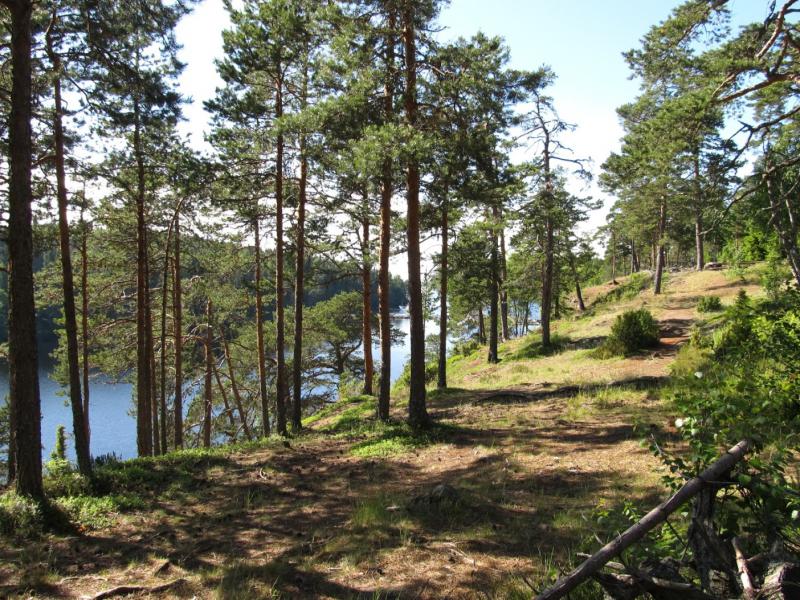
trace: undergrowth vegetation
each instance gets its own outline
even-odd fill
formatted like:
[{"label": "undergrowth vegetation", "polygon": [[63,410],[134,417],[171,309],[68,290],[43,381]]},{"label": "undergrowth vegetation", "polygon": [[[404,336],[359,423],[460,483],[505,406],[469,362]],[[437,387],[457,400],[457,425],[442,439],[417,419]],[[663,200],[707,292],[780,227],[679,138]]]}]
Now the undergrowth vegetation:
[{"label": "undergrowth vegetation", "polygon": [[591,305],[592,308],[602,305],[605,305],[633,299],[650,286],[653,278],[651,273],[647,272],[638,272],[630,275],[625,281],[594,300]]},{"label": "undergrowth vegetation", "polygon": [[711,295],[707,296],[703,296],[698,300],[697,307],[698,312],[704,313],[721,311],[723,307],[720,299],[718,296]]},{"label": "undergrowth vegetation", "polygon": [[621,355],[630,355],[642,349],[651,347],[657,344],[659,339],[659,327],[657,322],[649,311],[644,309],[626,311],[617,317],[611,329],[611,333],[602,344],[594,351],[594,356],[601,359]]},{"label": "undergrowth vegetation", "polygon": [[733,474],[738,490],[730,502],[731,508],[720,516],[733,534],[749,534],[758,538],[765,548],[780,539],[800,550],[800,496],[791,490],[797,487],[796,454],[800,447],[800,292],[788,291],[773,299],[754,301],[742,292],[727,312],[722,326],[705,335],[695,337],[692,344],[683,349],[673,371],[676,380],[672,400],[683,417],[676,424],[691,450],[689,455],[671,458],[670,464],[677,471],[696,471],[716,457],[721,450],[743,439],[751,439],[756,443],[757,452]]}]

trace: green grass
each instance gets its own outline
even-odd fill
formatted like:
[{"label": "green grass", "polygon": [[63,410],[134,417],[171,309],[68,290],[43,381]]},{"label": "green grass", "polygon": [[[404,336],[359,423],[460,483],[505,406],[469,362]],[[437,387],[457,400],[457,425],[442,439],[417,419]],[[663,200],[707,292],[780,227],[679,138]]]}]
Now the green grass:
[{"label": "green grass", "polygon": [[363,395],[359,395],[339,400],[326,406],[313,414],[303,419],[302,423],[305,428],[319,421],[332,415],[341,410],[343,406],[350,404],[361,404],[369,401],[374,397]]},{"label": "green grass", "polygon": [[[610,304],[633,299],[650,286],[652,282],[652,274],[641,272],[632,274],[627,280],[611,290],[595,299],[591,304],[592,308],[601,305]],[[665,282],[662,277],[662,284]]]},{"label": "green grass", "polygon": [[570,337],[565,335],[555,334],[551,334],[551,342],[549,347],[544,347],[542,343],[541,332],[536,332],[525,337],[523,344],[514,351],[507,354],[507,360],[517,361],[534,359],[539,357],[548,356],[562,352],[571,341]]}]

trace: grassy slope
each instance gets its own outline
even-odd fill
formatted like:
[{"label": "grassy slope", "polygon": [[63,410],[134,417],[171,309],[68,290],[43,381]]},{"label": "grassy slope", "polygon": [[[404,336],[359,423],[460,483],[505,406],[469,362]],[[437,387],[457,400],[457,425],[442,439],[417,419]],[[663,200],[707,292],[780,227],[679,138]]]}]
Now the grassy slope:
[{"label": "grassy slope", "polygon": [[[491,597],[530,597],[529,583],[537,587],[558,568],[573,561],[575,551],[590,549],[625,523],[604,516],[630,502],[645,509],[663,495],[659,463],[638,442],[648,432],[672,433],[670,413],[653,378],[666,377],[677,348],[699,316],[694,309],[698,296],[713,292],[729,304],[740,288],[757,294],[754,283],[717,272],[671,274],[662,298],[647,292],[611,303],[599,303],[585,316],[560,320],[555,328],[563,350],[543,357],[535,335],[503,344],[500,365],[487,366],[483,349],[469,357],[450,359],[449,390],[430,393],[430,410],[438,425],[426,434],[415,434],[402,423],[404,390],[397,390],[392,424],[374,422],[374,398],[356,397],[306,421],[312,430],[286,447],[279,441],[209,452],[185,452],[155,461],[136,461],[106,469],[107,486],[126,501],[116,504],[118,512],[73,514],[84,525],[72,535],[50,535],[25,544],[0,539],[0,596],[78,597],[123,584],[155,585],[181,578],[185,581],[164,594],[170,597],[381,597],[387,591],[406,597],[472,597],[484,592]],[[598,360],[589,356],[620,311],[646,305],[662,323],[661,347],[635,357]],[[425,494],[442,482],[454,486],[458,496],[441,504],[425,502]],[[590,302],[611,291],[611,285],[585,291]]]}]

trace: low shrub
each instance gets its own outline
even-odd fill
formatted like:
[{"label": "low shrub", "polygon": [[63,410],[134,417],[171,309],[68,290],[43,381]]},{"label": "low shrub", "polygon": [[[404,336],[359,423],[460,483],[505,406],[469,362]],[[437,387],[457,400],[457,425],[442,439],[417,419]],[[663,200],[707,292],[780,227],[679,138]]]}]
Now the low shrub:
[{"label": "low shrub", "polygon": [[481,348],[481,344],[476,338],[470,338],[465,340],[457,342],[453,347],[451,351],[451,356],[460,356],[465,357],[469,356]]},{"label": "low shrub", "polygon": [[[393,385],[393,389],[399,389],[407,387],[410,385],[411,372],[410,362],[407,362],[401,374],[397,380]],[[438,371],[438,362],[434,361],[428,361],[425,365],[425,383],[429,384],[437,379]]]},{"label": "low shrub", "polygon": [[596,348],[591,353],[591,357],[604,360],[625,355],[626,351],[623,343],[618,339],[610,336],[605,339],[602,344]]},{"label": "low shrub", "polygon": [[702,313],[715,312],[723,310],[721,299],[717,296],[704,296],[699,299],[697,306],[697,310]]},{"label": "low shrub", "polygon": [[657,344],[659,339],[659,332],[658,323],[647,309],[639,309],[627,311],[618,316],[612,326],[611,333],[601,345],[594,351],[593,356],[602,359],[614,356],[631,354],[641,349],[651,347]]},{"label": "low shrub", "polygon": [[629,310],[618,316],[612,327],[611,335],[622,343],[626,353],[631,353],[643,348],[651,347],[657,344],[659,339],[659,332],[658,323],[647,309]]},{"label": "low shrub", "polygon": [[24,496],[17,495],[13,490],[0,495],[0,534],[8,536],[23,538],[33,537],[42,531],[44,521],[41,507],[34,501]]},{"label": "low shrub", "polygon": [[120,509],[115,498],[111,496],[97,497],[81,495],[59,498],[53,503],[66,514],[71,522],[79,525],[85,529],[100,529],[110,526],[113,522],[111,515]]}]

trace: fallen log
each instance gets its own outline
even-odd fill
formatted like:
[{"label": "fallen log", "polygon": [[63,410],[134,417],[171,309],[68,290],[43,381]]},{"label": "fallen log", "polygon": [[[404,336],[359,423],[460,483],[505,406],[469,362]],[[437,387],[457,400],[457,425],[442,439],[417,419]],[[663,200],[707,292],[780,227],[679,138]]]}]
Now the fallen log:
[{"label": "fallen log", "polygon": [[537,600],[555,600],[566,595],[604,566],[608,561],[642,538],[650,531],[665,521],[671,514],[708,484],[720,481],[752,448],[752,440],[742,440],[697,476],[686,483],[671,497],[648,513],[639,521],[595,553],[580,565],[571,573],[561,578],[552,586],[537,596]]}]

